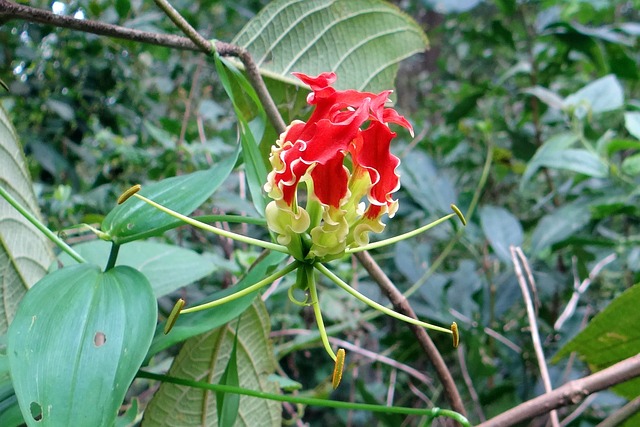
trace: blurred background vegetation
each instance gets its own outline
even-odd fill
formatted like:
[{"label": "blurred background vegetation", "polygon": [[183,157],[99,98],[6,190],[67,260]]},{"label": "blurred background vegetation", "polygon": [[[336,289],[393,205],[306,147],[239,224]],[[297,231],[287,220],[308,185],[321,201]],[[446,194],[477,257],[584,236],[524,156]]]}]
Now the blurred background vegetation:
[{"label": "blurred background vegetation", "polygon": [[[637,282],[640,265],[638,199],[640,132],[640,0],[602,0],[538,1],[408,0],[394,2],[422,25],[430,39],[431,49],[402,63],[396,86],[396,108],[414,124],[416,138],[402,132],[393,150],[403,160],[399,214],[387,224],[387,236],[413,229],[447,212],[451,202],[466,211],[475,193],[480,192],[479,206],[461,234],[449,223],[419,237],[373,254],[402,291],[422,284],[409,300],[420,317],[447,324],[457,320],[462,332],[461,351],[451,350],[450,337],[433,335],[458,383],[472,422],[480,422],[539,394],[543,391],[527,325],[525,310],[507,247],[521,245],[534,272],[539,303],[538,322],[548,360],[614,298]],[[208,167],[233,148],[237,140],[234,113],[211,64],[202,55],[14,21],[0,26],[0,77],[11,90],[0,95],[24,145],[43,214],[51,230],[65,230],[69,244],[93,237],[74,232],[76,223],[99,223],[122,190],[135,183],[159,179]],[[396,405],[448,405],[427,361],[408,329],[387,317],[376,317],[329,285],[322,292],[322,308],[333,335],[429,374],[422,379],[349,351],[348,373],[334,398],[384,402],[391,397]],[[303,385],[304,394],[326,396],[330,390],[326,379],[333,369],[315,340],[296,330],[314,328],[311,312],[289,303],[285,292],[274,292],[267,301],[281,372]],[[216,264],[216,273],[160,301],[160,311],[166,315],[178,295],[193,300],[231,283],[255,258],[257,251],[183,227],[161,238],[207,254]],[[32,1],[29,5],[148,31],[178,33],[174,26],[152,3],[139,0],[82,0],[65,2]],[[173,4],[204,36],[228,42],[267,2],[244,0],[175,0]],[[366,413],[307,408],[303,420],[314,425],[400,425],[402,420]],[[201,212],[254,212],[238,175],[201,208]],[[594,426],[626,401],[617,394],[602,391],[576,414],[569,426]],[[554,387],[587,373],[587,365],[572,356],[549,366]],[[574,283],[586,279],[597,264],[607,257],[610,262],[595,276],[570,317],[554,328],[574,292]],[[347,261],[335,267],[364,293],[380,299],[378,289],[358,267]],[[150,395],[142,384],[137,392],[144,403]],[[158,355],[158,365],[175,354],[175,350]],[[488,156],[489,163],[485,187],[479,188]],[[577,408],[562,409],[561,420]],[[293,101],[284,99],[281,106],[291,107]]]}]

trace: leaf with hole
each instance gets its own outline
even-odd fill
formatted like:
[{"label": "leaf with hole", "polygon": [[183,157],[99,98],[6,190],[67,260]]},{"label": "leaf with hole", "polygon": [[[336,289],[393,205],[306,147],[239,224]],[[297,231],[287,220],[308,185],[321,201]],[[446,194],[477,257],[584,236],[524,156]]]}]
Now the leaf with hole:
[{"label": "leaf with hole", "polygon": [[8,356],[14,387],[23,416],[29,426],[113,426],[128,388],[143,360],[152,339],[157,316],[156,300],[144,275],[129,267],[119,266],[104,272],[87,263],[64,268],[46,276],[25,295],[8,333]]}]

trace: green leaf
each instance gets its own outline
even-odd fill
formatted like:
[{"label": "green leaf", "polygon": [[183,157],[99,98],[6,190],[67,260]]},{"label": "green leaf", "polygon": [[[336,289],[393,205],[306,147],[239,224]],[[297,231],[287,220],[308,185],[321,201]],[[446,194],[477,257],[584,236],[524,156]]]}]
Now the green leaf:
[{"label": "green leaf", "polygon": [[481,227],[495,254],[502,261],[508,264],[511,262],[511,258],[509,246],[521,246],[523,241],[523,230],[521,225],[516,217],[504,208],[492,206],[484,206],[479,210]]},{"label": "green leaf", "polygon": [[428,44],[425,34],[416,22],[393,5],[377,0],[323,0],[319,1],[277,0],[270,3],[242,29],[232,42],[248,49],[261,69],[269,76],[294,84],[301,84],[289,75],[294,71],[315,75],[327,71],[334,71],[340,76],[335,86],[340,89],[356,89],[376,92],[394,87],[394,82],[400,61],[426,49]]},{"label": "green leaf", "polygon": [[[640,313],[638,309],[640,302],[640,285],[636,284],[611,302],[605,309],[595,316],[583,330],[560,350],[553,360],[557,361],[575,351],[587,362],[593,371],[598,371],[627,358],[640,353],[640,330],[637,326],[640,321]],[[640,395],[640,377],[615,386],[613,390],[625,397],[632,398]]]},{"label": "green leaf", "polygon": [[[248,185],[254,206],[259,214],[263,217],[267,202],[263,187],[267,180],[267,170],[258,145],[263,133],[266,120],[266,115],[259,99],[253,88],[242,74],[228,61],[216,55],[214,58],[218,74],[226,92],[233,104],[238,120],[242,150]],[[241,93],[248,95],[257,109],[259,114],[253,121],[258,126],[250,126],[249,119],[242,110],[239,99],[235,94],[234,86],[242,89]]]},{"label": "green leaf", "polygon": [[[234,427],[238,414],[240,396],[236,394],[229,394],[217,391],[216,398],[218,422],[218,427]],[[238,334],[240,323],[243,317],[240,317],[236,323],[235,336],[229,359],[223,374],[218,384],[239,387],[239,382],[237,360],[237,354]]]},{"label": "green leaf", "polygon": [[[570,149],[568,148],[578,141],[578,136],[573,133],[561,133],[553,136],[548,140],[538,149],[533,157],[528,163],[520,183],[521,192],[528,182],[539,169],[543,167],[549,167],[568,170],[594,176],[606,176],[607,169],[605,164],[601,161],[593,154],[582,150]],[[570,157],[575,154],[581,159],[585,159],[586,165]],[[558,160],[561,157],[563,161]]]},{"label": "green leaf", "polygon": [[8,333],[8,353],[12,379],[24,418],[29,426],[109,426],[113,424],[130,383],[142,362],[152,338],[157,316],[156,302],[149,284],[144,276],[133,268],[120,266],[103,272],[87,263],[64,268],[46,276],[25,295]]},{"label": "green leaf", "polygon": [[[213,254],[203,255],[191,250],[172,245],[156,242],[132,242],[124,245],[120,248],[116,265],[127,265],[143,273],[151,284],[156,297],[161,297],[204,277],[214,272],[221,264],[222,260],[217,261]],[[104,266],[109,256],[112,244],[101,240],[96,240],[72,246],[81,255],[91,264]],[[72,265],[76,263],[68,254],[61,254],[58,261],[63,265]],[[53,263],[52,269],[57,269],[57,263]]]},{"label": "green leaf", "polygon": [[617,78],[613,75],[608,75],[590,83],[565,99],[564,104],[565,110],[571,109],[575,109],[575,113],[578,117],[582,117],[588,112],[594,115],[622,108],[624,101],[624,96],[622,87]]},{"label": "green leaf", "polygon": [[636,175],[640,174],[640,154],[635,154],[624,159],[622,163],[621,168],[626,174],[632,175]]},{"label": "green leaf", "polygon": [[640,112],[626,112],[624,116],[625,118],[625,126],[628,132],[636,138],[640,140]]},{"label": "green leaf", "polygon": [[[239,384],[244,388],[274,393],[278,392],[276,384],[268,381],[268,376],[274,372],[276,364],[269,338],[270,322],[263,302],[257,298],[252,306],[244,312],[237,333],[237,360]],[[142,425],[146,427],[167,426],[213,426],[217,424],[216,395],[209,391],[167,383],[163,383],[147,407]],[[236,322],[232,322],[187,341],[174,361],[168,375],[181,378],[218,383],[229,360],[236,334]],[[273,401],[248,397],[243,395],[240,399],[238,418],[235,426],[281,426],[281,403]]]},{"label": "green leaf", "polygon": [[533,233],[531,244],[533,254],[538,254],[550,246],[571,236],[586,225],[590,221],[591,217],[589,207],[589,203],[582,200],[579,200],[574,202],[567,204],[550,214],[544,216],[538,223]]},{"label": "green leaf", "polygon": [[[169,335],[163,333],[165,321],[157,326],[155,335],[147,356],[147,360],[160,351],[170,346],[220,326],[239,316],[250,306],[256,295],[255,292],[215,308],[179,316]],[[271,273],[273,268],[282,262],[288,256],[285,254],[272,252],[264,259],[257,264],[233,287],[217,292],[198,304],[219,299],[252,285],[256,283]]]},{"label": "green leaf", "polygon": [[[228,176],[236,162],[240,150],[236,150],[234,154],[220,162],[210,169],[189,174],[165,179],[159,182],[143,186],[140,194],[181,214],[188,215],[209,198]],[[108,234],[115,243],[121,244],[159,234],[175,224],[175,219],[138,199],[132,198],[115,207],[104,219],[102,225],[102,231]]]},{"label": "green leaf", "polygon": [[[0,306],[0,335],[5,334],[9,325],[15,314],[19,302],[28,289],[45,275],[48,267],[54,259],[50,241],[30,223],[2,197],[0,197],[0,298],[3,302]],[[15,131],[4,110],[0,106],[0,186],[36,217],[39,216],[38,204],[33,191],[31,179],[28,172],[23,152]]]},{"label": "green leaf", "polygon": [[135,421],[138,414],[138,398],[133,398],[130,406],[123,415],[119,416],[116,420],[115,427],[132,427],[135,425]]}]

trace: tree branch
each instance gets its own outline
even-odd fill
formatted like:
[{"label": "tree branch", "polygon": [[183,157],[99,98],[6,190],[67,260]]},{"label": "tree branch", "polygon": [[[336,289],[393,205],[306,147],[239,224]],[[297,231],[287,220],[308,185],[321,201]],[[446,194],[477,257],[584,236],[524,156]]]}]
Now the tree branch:
[{"label": "tree branch", "polygon": [[640,376],[640,355],[636,355],[591,375],[580,379],[571,381],[549,393],[540,396],[523,403],[475,427],[504,427],[511,426],[561,407],[580,403],[588,395],[621,383],[636,377]]},{"label": "tree branch", "polygon": [[[416,325],[408,324],[408,326],[414,334],[423,349],[436,369],[437,374],[444,387],[447,398],[453,410],[461,414],[466,416],[466,411],[463,404],[455,383],[451,374],[437,348],[429,336],[424,328]],[[355,255],[368,273],[376,282],[380,288],[390,300],[396,311],[410,317],[417,319],[416,315],[406,298],[402,294],[395,286],[367,251],[355,253]]]},{"label": "tree branch", "polygon": [[199,45],[189,38],[173,35],[162,34],[137,30],[87,19],[77,19],[72,17],[57,15],[49,11],[14,3],[8,0],[0,0],[0,23],[13,19],[21,19],[29,22],[33,22],[100,35],[183,50],[196,51],[202,51],[209,55],[213,53],[214,49],[222,56],[230,56],[237,57],[243,64],[249,80],[256,91],[270,121],[278,133],[282,133],[286,127],[263,81],[258,68],[248,51],[242,47],[233,44],[217,41],[213,44],[198,34]]}]

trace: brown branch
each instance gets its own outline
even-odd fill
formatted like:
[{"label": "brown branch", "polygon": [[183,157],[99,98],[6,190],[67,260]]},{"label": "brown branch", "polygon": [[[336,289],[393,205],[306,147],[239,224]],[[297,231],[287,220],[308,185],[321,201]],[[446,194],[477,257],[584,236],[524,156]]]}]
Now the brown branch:
[{"label": "brown branch", "polygon": [[[209,55],[213,53],[214,49],[213,44],[198,34],[199,45],[195,43],[190,38],[137,30],[87,19],[77,19],[72,17],[57,15],[49,11],[14,3],[8,0],[0,0],[0,23],[13,19],[21,19],[29,22],[33,22],[100,35],[183,50],[196,51],[202,51]],[[230,56],[237,57],[243,64],[249,80],[251,84],[255,89],[269,119],[278,133],[282,133],[286,127],[268,91],[256,64],[247,50],[242,47],[225,42],[215,41],[215,50],[222,56]],[[203,39],[207,43],[202,43]]]},{"label": "brown branch", "polygon": [[[410,324],[408,326],[416,337],[420,345],[423,349],[436,369],[437,374],[444,387],[446,396],[452,409],[461,414],[466,416],[466,411],[463,405],[462,400],[452,376],[437,348],[423,327]],[[417,317],[407,300],[391,281],[368,252],[364,251],[355,254],[355,255],[368,273],[375,281],[388,298],[396,311],[410,317],[417,319]]]},{"label": "brown branch", "polygon": [[549,412],[561,407],[580,403],[588,395],[624,382],[633,378],[640,376],[640,355],[636,355],[591,375],[580,379],[571,381],[552,391],[523,403],[475,427],[507,427]]}]

